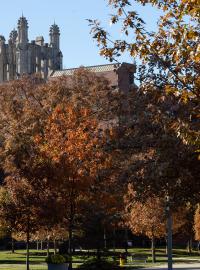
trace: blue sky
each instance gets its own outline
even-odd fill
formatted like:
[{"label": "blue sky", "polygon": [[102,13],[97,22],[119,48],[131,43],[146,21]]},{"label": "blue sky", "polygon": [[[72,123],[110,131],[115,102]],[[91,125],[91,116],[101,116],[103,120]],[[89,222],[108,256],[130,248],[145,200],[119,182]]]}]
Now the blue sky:
[{"label": "blue sky", "polygon": [[[76,67],[82,65],[95,65],[109,63],[103,57],[99,56],[97,45],[92,39],[90,33],[90,29],[86,20],[87,19],[94,19],[98,18],[105,25],[110,29],[109,22],[109,16],[107,16],[113,12],[107,7],[107,0],[28,0],[11,0],[7,1],[1,1],[0,31],[0,35],[4,35],[7,41],[10,31],[17,25],[17,21],[23,12],[24,16],[28,19],[29,25],[29,40],[34,40],[36,36],[43,35],[46,43],[50,40],[48,35],[50,26],[54,21],[59,25],[61,32],[61,48],[64,57],[63,62],[65,68]],[[148,28],[152,30],[156,28],[156,21],[159,14],[150,7],[139,7],[137,4],[136,8],[141,14],[143,18],[147,23]],[[114,35],[120,38],[120,30],[115,28],[114,31]],[[132,62],[131,58],[124,56],[123,61]]]}]

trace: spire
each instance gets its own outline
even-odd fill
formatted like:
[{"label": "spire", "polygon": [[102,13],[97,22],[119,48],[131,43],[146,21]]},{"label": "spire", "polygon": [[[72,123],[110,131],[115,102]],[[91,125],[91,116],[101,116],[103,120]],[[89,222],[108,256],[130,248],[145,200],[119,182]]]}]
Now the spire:
[{"label": "spire", "polygon": [[15,28],[10,32],[9,39],[12,43],[15,43],[17,39],[18,34],[17,33],[16,29]]},{"label": "spire", "polygon": [[60,30],[58,26],[55,22],[55,21],[54,19],[54,23],[55,24],[51,25],[49,33],[50,37],[50,43],[53,48],[54,46],[54,48],[59,50],[60,44],[59,45],[60,41]]},{"label": "spire", "polygon": [[0,42],[4,42],[3,43],[5,42],[5,37],[2,35],[0,35]]},{"label": "spire", "polygon": [[19,18],[18,23],[18,42],[21,43],[27,43],[28,41],[28,22],[26,18],[24,16],[22,12],[22,16]]},{"label": "spire", "polygon": [[50,30],[50,34],[56,34],[60,35],[60,30],[58,26],[55,22],[55,21],[54,19],[54,23],[55,24],[51,25]]},{"label": "spire", "polygon": [[24,25],[28,26],[28,24],[27,20],[24,16],[22,12],[22,16],[19,18],[18,22],[18,26],[20,26],[24,24]]},{"label": "spire", "polygon": [[5,42],[5,37],[1,35],[0,36],[0,46],[4,46]]}]

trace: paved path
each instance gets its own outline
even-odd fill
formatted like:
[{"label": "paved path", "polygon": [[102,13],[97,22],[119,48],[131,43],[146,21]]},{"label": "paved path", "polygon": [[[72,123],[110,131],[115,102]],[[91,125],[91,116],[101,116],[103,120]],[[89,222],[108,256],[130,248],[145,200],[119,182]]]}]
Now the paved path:
[{"label": "paved path", "polygon": [[[173,270],[187,270],[185,269],[190,270],[200,270],[200,262],[189,262],[187,263],[174,264],[173,266]],[[153,268],[143,268],[146,270],[166,270],[168,269],[166,264],[164,265],[157,266]]]}]

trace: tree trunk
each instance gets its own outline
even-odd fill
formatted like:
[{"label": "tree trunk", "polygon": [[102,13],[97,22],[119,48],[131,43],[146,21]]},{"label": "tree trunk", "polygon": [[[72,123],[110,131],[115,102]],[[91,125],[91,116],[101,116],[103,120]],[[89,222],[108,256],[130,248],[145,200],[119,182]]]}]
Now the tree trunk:
[{"label": "tree trunk", "polygon": [[97,250],[97,260],[100,261],[101,260],[101,256],[100,247],[98,247]]},{"label": "tree trunk", "polygon": [[165,253],[167,257],[168,254],[168,250],[167,237],[166,237],[165,241],[166,239],[166,244]]},{"label": "tree trunk", "polygon": [[125,244],[125,252],[128,253],[128,231],[126,227],[125,232],[125,242],[124,240]]},{"label": "tree trunk", "polygon": [[70,224],[69,229],[69,239],[68,252],[70,260],[69,263],[69,270],[72,270],[72,227]]},{"label": "tree trunk", "polygon": [[116,249],[116,231],[114,226],[113,233],[113,250],[115,253]]},{"label": "tree trunk", "polygon": [[104,226],[104,249],[107,249],[107,243],[106,234],[106,230]]},{"label": "tree trunk", "polygon": [[57,246],[56,239],[54,239],[54,256],[57,252]]},{"label": "tree trunk", "polygon": [[49,257],[49,238],[47,238],[47,257]]},{"label": "tree trunk", "polygon": [[187,249],[190,256],[192,253],[192,239],[193,241],[192,237],[191,237],[188,242]]},{"label": "tree trunk", "polygon": [[68,246],[68,253],[71,254],[72,252],[72,229],[70,225],[69,227],[69,233]]},{"label": "tree trunk", "polygon": [[173,268],[173,256],[172,251],[173,253],[173,247],[172,230],[173,225],[172,214],[170,209],[168,206],[167,225],[167,249],[168,251],[167,256],[168,270],[172,270]]},{"label": "tree trunk", "polygon": [[39,242],[40,241],[36,240],[36,246],[37,252],[39,249]]},{"label": "tree trunk", "polygon": [[151,240],[151,244],[152,258],[152,263],[155,263],[156,262],[155,251],[155,237],[153,236]]},{"label": "tree trunk", "polygon": [[43,250],[43,241],[41,239],[41,250]]},{"label": "tree trunk", "polygon": [[29,257],[30,253],[29,255],[30,240],[30,228],[29,219],[28,217],[27,226],[27,233],[26,248],[26,270],[29,270],[30,269],[29,264]]},{"label": "tree trunk", "polygon": [[74,189],[75,185],[75,179],[70,177],[69,178],[70,182],[71,181],[70,196],[70,207],[69,224],[69,244],[68,248],[69,258],[69,265],[68,269],[71,270],[72,270],[72,256],[73,238],[73,231],[74,221],[76,210],[76,199],[77,195],[76,193],[76,189]]},{"label": "tree trunk", "polygon": [[12,244],[12,253],[15,253],[15,245],[13,237],[12,236],[11,242],[12,240],[11,246]]},{"label": "tree trunk", "polygon": [[197,248],[198,253],[200,254],[200,241],[198,241]]}]

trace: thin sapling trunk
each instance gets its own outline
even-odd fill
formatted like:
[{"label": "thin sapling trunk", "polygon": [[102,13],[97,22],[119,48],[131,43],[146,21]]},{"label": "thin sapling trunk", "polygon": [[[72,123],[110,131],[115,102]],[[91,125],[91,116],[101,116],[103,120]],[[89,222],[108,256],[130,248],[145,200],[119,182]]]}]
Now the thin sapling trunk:
[{"label": "thin sapling trunk", "polygon": [[155,263],[156,262],[155,249],[155,238],[153,235],[151,239],[151,244],[152,258],[152,262]]},{"label": "thin sapling trunk", "polygon": [[26,248],[26,270],[30,270],[29,261],[29,257],[30,253],[29,255],[30,243],[30,223],[29,218],[28,216],[27,225],[27,233]]}]

